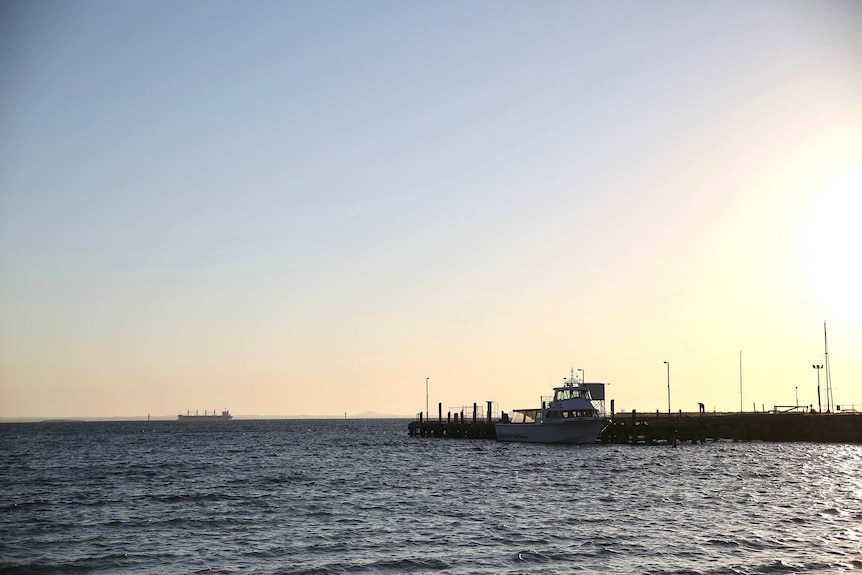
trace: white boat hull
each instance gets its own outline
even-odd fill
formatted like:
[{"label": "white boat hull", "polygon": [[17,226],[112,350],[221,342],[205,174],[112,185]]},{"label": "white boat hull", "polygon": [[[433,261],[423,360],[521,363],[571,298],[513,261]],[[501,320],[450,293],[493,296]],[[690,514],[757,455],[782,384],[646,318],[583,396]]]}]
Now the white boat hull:
[{"label": "white boat hull", "polygon": [[599,435],[608,422],[600,417],[582,420],[558,422],[530,423],[496,423],[495,428],[498,441],[513,442],[544,443],[587,444],[595,443]]}]

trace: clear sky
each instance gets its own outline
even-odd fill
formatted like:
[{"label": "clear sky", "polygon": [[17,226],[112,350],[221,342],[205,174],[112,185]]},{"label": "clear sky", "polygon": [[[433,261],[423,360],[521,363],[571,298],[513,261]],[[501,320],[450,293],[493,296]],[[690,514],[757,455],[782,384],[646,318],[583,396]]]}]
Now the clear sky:
[{"label": "clear sky", "polygon": [[827,321],[835,403],[862,407],[862,5],[857,1],[315,1],[1,0],[0,5],[0,417],[79,417],[157,415],[227,407],[236,415],[337,415],[370,411],[411,416],[424,409],[426,376],[432,405],[448,409],[494,399],[502,410],[533,406],[572,369],[584,369],[587,381],[607,382],[618,409],[667,410],[667,360],[673,409],[739,410],[739,353],[743,360],[743,406],[788,405],[817,403],[815,363],[823,363],[823,321]]}]

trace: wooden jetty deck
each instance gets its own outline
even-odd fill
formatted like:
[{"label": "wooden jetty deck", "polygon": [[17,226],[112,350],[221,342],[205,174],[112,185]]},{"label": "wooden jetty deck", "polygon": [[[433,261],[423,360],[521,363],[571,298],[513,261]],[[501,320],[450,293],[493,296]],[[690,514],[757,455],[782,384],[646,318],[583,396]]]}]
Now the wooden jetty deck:
[{"label": "wooden jetty deck", "polygon": [[[805,442],[862,443],[862,414],[852,413],[818,414],[814,413],[709,413],[645,414],[633,411],[613,414],[609,424],[597,439],[597,443],[618,444],[653,444],[681,442],[701,443],[720,440],[749,441],[753,440],[781,442],[801,441]],[[495,420],[491,418],[489,408],[487,416],[478,418],[474,404],[473,418],[465,418],[463,412],[443,419],[441,413],[437,420],[429,420],[420,414],[419,419],[408,424],[408,434],[412,437],[460,438],[475,439],[496,439]]]},{"label": "wooden jetty deck", "polygon": [[647,444],[681,442],[701,442],[725,439],[740,441],[756,440],[782,442],[798,441],[815,442],[862,443],[862,415],[854,413],[819,414],[813,413],[730,413],[714,414],[700,413],[656,414],[644,414],[633,412],[615,414],[607,428],[602,433],[598,441],[605,443],[634,443]]}]

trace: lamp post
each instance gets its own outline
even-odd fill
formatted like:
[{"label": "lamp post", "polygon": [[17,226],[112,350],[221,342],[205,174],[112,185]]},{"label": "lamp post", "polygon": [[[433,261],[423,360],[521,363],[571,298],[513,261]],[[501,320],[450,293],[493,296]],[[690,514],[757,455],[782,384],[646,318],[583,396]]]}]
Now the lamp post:
[{"label": "lamp post", "polygon": [[428,391],[429,379],[431,378],[426,377],[426,419],[430,417],[429,408],[429,396]]},{"label": "lamp post", "polygon": [[669,363],[668,360],[663,362],[667,367],[667,386],[668,408],[668,414],[670,417],[671,413],[670,384]]},{"label": "lamp post", "polygon": [[584,371],[582,368],[578,368],[578,370],[581,374],[581,382],[582,384],[585,383],[585,378]]},{"label": "lamp post", "polygon": [[799,404],[798,397],[798,386],[795,387],[796,395],[796,401],[795,406],[798,411]]},{"label": "lamp post", "polygon": [[744,413],[743,412],[743,382],[742,361],[742,351],[739,352],[739,371],[740,393],[740,414]]},{"label": "lamp post", "polygon": [[820,413],[822,409],[821,404],[820,377],[820,371],[824,366],[815,364],[811,366],[817,371],[817,385],[818,407],[818,413]]}]

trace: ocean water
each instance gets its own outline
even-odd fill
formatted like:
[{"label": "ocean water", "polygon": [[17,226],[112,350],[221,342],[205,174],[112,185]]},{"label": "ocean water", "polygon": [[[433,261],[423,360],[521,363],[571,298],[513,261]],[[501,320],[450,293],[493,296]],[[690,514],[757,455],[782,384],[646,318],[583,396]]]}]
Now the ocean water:
[{"label": "ocean water", "polygon": [[596,573],[683,574],[862,573],[862,446],[838,444],[711,443],[678,447],[525,445],[490,441],[410,438],[403,420],[291,420],[235,421],[216,423],[140,422],[0,424],[0,573],[168,573],[361,574],[365,573],[542,574]]}]

